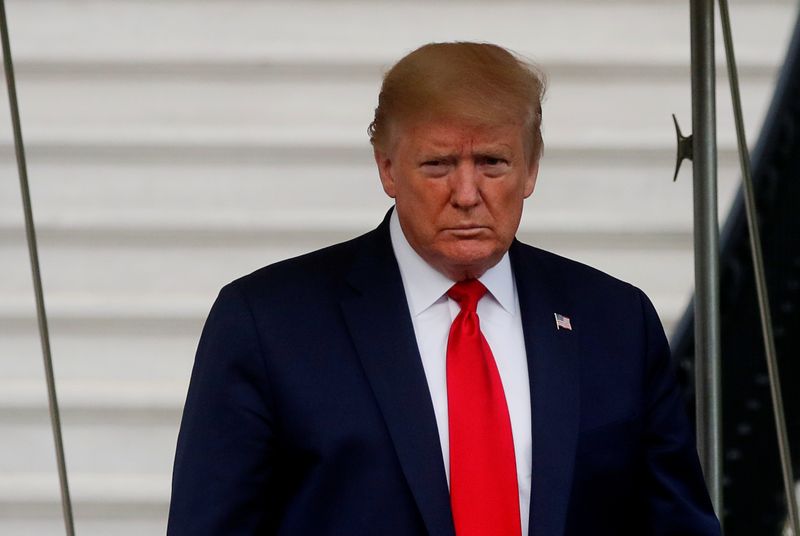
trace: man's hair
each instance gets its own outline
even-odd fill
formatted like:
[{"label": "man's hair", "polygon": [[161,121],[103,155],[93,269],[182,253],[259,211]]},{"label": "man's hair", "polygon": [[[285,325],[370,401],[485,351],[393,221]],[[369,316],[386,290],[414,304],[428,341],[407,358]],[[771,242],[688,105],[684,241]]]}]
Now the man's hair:
[{"label": "man's hair", "polygon": [[381,150],[386,150],[391,137],[391,130],[399,123],[417,119],[458,120],[479,126],[497,126],[516,123],[524,125],[529,136],[526,143],[531,155],[538,159],[543,149],[541,130],[542,115],[541,103],[545,90],[544,74],[534,65],[502,47],[487,43],[453,42],[426,44],[402,58],[384,76],[374,119],[368,128],[371,144]]}]

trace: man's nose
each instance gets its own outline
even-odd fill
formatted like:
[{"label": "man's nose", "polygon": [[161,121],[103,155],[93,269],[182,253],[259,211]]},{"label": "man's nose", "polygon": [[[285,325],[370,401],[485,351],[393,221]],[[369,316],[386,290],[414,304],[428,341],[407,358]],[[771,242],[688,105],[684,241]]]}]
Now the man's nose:
[{"label": "man's nose", "polygon": [[479,175],[477,167],[472,163],[460,163],[451,177],[451,203],[455,206],[461,208],[470,208],[475,206],[481,202],[481,196],[479,186]]}]

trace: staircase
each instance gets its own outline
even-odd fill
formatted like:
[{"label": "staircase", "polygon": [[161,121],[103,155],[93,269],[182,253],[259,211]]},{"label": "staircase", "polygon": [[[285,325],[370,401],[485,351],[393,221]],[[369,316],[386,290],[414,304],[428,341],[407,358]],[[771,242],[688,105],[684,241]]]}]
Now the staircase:
[{"label": "staircase", "polygon": [[[544,105],[545,154],[536,191],[528,203],[519,238],[595,266],[642,287],[651,297],[670,332],[691,294],[693,272],[691,175],[686,168],[672,184],[675,147],[670,114],[675,111],[685,131],[690,131],[688,3],[672,1],[533,1],[321,2],[56,0],[11,0],[7,3],[55,364],[78,535],[163,535],[175,442],[195,346],[207,311],[222,284],[263,265],[360,234],[376,225],[390,204],[380,188],[366,134],[384,69],[406,52],[429,40],[485,40],[508,46],[539,62],[550,75],[549,95]],[[0,271],[0,535],[64,534],[8,110],[0,105]],[[753,141],[764,115],[798,5],[790,0],[736,0],[731,5],[748,130]],[[738,171],[726,80],[719,78],[720,212],[725,214],[737,187]]]}]

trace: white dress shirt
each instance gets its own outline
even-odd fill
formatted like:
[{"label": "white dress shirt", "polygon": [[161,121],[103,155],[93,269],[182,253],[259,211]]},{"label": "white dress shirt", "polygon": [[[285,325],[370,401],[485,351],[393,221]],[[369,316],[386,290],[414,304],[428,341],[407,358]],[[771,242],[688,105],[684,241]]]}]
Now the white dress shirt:
[{"label": "white dress shirt", "polygon": [[[532,457],[531,407],[526,353],[517,293],[507,252],[498,264],[486,271],[479,279],[489,291],[479,302],[477,309],[481,329],[493,353],[502,383],[509,411],[514,445],[519,493],[522,535],[528,534]],[[446,370],[446,352],[450,326],[460,310],[459,304],[445,295],[454,282],[431,266],[417,254],[406,240],[395,209],[390,218],[391,242],[399,267],[418,346],[432,400],[442,451],[447,480],[449,486],[449,439]]]}]

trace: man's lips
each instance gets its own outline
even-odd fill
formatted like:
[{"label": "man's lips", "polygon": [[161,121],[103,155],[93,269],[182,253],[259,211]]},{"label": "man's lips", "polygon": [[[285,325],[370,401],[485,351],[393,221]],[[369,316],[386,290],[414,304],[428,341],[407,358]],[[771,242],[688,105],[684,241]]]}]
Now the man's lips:
[{"label": "man's lips", "polygon": [[446,228],[445,231],[458,237],[464,238],[469,237],[476,236],[489,228],[487,226],[477,225],[459,225],[452,227]]}]

